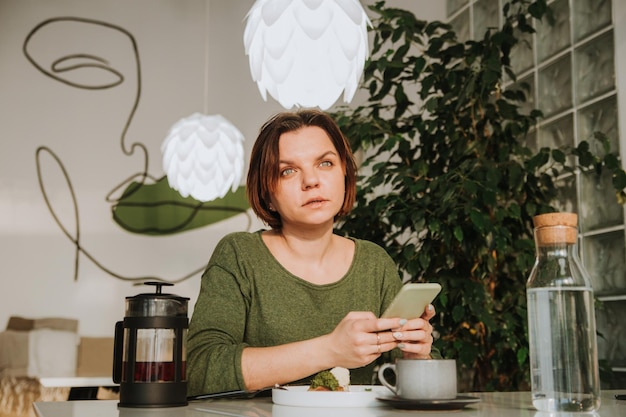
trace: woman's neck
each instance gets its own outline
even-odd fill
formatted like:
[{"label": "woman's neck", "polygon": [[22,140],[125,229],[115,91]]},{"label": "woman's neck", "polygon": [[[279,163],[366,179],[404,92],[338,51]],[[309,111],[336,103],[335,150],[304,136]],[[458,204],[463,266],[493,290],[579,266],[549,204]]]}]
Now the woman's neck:
[{"label": "woman's neck", "polygon": [[307,281],[317,284],[327,284],[339,280],[348,271],[354,252],[353,242],[333,234],[331,228],[324,232],[314,233],[299,230],[294,234],[288,229],[267,232],[263,239],[274,256],[282,266],[293,274]]}]

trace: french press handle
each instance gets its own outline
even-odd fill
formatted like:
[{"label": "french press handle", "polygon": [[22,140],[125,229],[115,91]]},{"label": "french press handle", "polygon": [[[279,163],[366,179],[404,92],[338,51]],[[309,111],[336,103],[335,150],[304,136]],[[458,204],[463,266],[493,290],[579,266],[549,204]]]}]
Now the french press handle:
[{"label": "french press handle", "polygon": [[113,382],[117,384],[121,383],[122,376],[123,356],[124,338],[124,334],[123,321],[118,321],[115,326],[114,345],[113,372]]}]

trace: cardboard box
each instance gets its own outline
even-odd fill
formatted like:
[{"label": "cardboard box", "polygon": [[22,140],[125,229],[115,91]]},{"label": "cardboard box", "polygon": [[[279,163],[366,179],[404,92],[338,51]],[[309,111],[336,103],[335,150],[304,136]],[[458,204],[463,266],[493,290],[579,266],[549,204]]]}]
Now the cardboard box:
[{"label": "cardboard box", "polygon": [[77,369],[76,374],[79,377],[95,377],[112,376],[114,338],[110,337],[82,337],[78,349]]}]

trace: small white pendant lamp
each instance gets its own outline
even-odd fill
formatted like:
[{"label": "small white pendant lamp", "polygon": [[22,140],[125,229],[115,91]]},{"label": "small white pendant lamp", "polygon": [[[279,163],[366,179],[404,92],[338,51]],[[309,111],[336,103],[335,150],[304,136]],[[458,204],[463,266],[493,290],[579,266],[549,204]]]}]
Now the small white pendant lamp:
[{"label": "small white pendant lamp", "polygon": [[241,132],[225,118],[220,115],[213,115],[209,116],[198,113],[194,114],[175,123],[170,129],[168,134],[161,147],[163,167],[167,175],[169,186],[176,190],[184,197],[190,196],[199,201],[205,202],[226,196],[229,190],[235,191],[239,187],[244,167],[244,150],[243,146],[244,138]]}]

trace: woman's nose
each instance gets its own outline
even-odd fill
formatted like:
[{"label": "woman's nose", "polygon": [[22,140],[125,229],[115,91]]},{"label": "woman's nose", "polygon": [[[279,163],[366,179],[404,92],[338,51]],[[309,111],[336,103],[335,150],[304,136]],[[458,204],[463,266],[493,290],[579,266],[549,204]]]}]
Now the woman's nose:
[{"label": "woman's nose", "polygon": [[316,187],[319,185],[319,178],[315,170],[304,170],[302,173],[302,188],[304,189],[308,189]]}]

